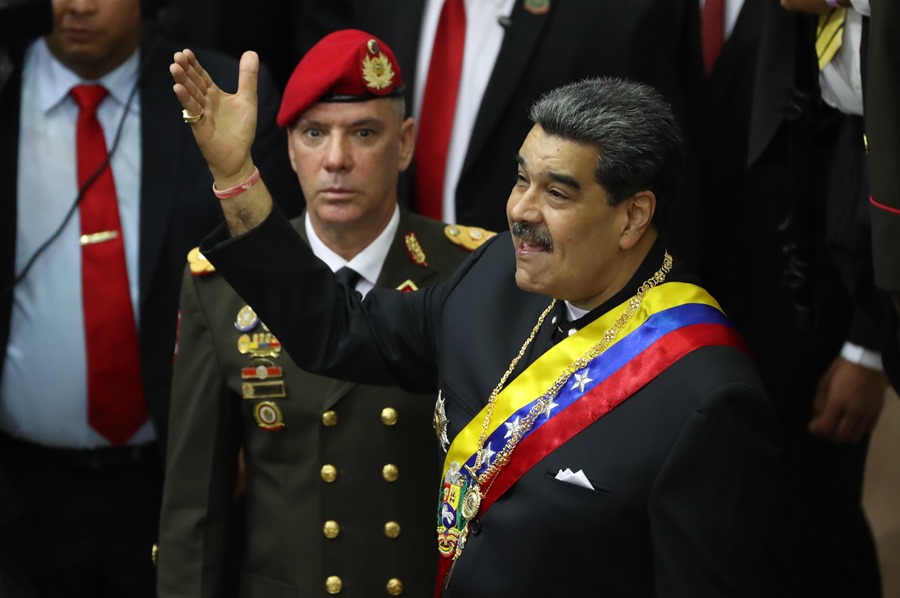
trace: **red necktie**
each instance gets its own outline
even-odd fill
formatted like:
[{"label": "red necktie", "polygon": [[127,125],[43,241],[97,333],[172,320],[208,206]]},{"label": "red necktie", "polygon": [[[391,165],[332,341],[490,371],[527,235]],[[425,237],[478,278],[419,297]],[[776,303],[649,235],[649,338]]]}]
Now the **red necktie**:
[{"label": "red necktie", "polygon": [[704,68],[707,78],[711,73],[724,44],[725,23],[724,18],[724,0],[705,0],[702,11],[701,20],[701,31]]},{"label": "red necktie", "polygon": [[101,85],[78,85],[70,92],[80,109],[76,133],[78,186],[82,189],[103,164],[102,171],[84,192],[80,204],[82,260],[82,290],[87,358],[88,419],[91,426],[114,445],[125,444],[148,418],[141,379],[137,332],[129,289],[125,255],[115,187],[111,167],[106,165],[107,153],[104,133],[95,113],[108,92]]},{"label": "red necktie", "polygon": [[440,220],[443,212],[443,191],[447,159],[462,68],[465,37],[466,16],[463,0],[444,0],[434,41],[419,121],[419,131],[417,145],[416,170],[418,212],[423,215]]}]

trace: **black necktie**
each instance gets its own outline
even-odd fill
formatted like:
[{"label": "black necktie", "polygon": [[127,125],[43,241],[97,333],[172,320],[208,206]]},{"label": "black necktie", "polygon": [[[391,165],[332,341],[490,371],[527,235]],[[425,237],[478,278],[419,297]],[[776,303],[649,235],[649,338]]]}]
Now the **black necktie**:
[{"label": "black necktie", "polygon": [[335,274],[336,279],[343,284],[350,290],[355,290],[357,284],[361,277],[360,274],[351,268],[345,266],[336,271]]}]

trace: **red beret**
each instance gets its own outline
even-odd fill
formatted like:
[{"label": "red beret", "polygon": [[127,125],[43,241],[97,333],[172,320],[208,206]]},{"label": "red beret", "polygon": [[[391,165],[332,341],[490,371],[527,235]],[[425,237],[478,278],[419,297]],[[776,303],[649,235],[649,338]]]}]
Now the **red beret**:
[{"label": "red beret", "polygon": [[345,29],[327,35],[308,51],[295,68],[286,86],[277,118],[278,126],[288,127],[314,103],[329,101],[363,101],[403,93],[403,85],[400,67],[391,49],[383,42],[371,34],[355,29]]}]

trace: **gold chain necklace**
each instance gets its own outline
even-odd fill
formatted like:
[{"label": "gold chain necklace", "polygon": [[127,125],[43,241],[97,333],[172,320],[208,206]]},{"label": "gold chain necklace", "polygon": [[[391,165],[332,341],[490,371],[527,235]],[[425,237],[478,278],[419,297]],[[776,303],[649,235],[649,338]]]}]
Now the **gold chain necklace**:
[{"label": "gold chain necklace", "polygon": [[[483,499],[489,491],[500,470],[504,467],[518,443],[533,426],[535,421],[557,395],[573,374],[587,366],[589,362],[605,351],[641,306],[645,295],[653,288],[664,281],[672,266],[672,257],[665,251],[662,265],[651,278],[645,281],[629,301],[624,311],[591,349],[565,369],[555,382],[535,403],[523,421],[513,429],[510,439],[497,454],[495,459],[481,475],[476,474],[483,462],[484,446],[498,396],[506,381],[535,337],[544,320],[555,305],[556,299],[544,310],[525,342],[490,395],[479,439],[475,463],[472,467],[466,466],[472,478],[472,483],[466,490],[461,509],[465,522],[453,560],[456,560],[464,547],[470,521],[477,516]],[[484,493],[480,490],[487,483]]]}]

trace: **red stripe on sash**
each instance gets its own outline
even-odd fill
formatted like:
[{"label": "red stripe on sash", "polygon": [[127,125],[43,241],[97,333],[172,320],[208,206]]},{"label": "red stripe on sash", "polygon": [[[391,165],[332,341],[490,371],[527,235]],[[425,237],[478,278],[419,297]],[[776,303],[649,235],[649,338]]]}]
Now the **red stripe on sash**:
[{"label": "red stripe on sash", "polygon": [[522,476],[544,457],[589,426],[634,394],[682,357],[699,348],[718,345],[732,346],[747,352],[747,348],[741,336],[732,328],[718,324],[698,324],[677,329],[661,338],[566,409],[556,415],[521,441],[507,464],[497,475],[482,503],[480,513],[482,514]]}]

